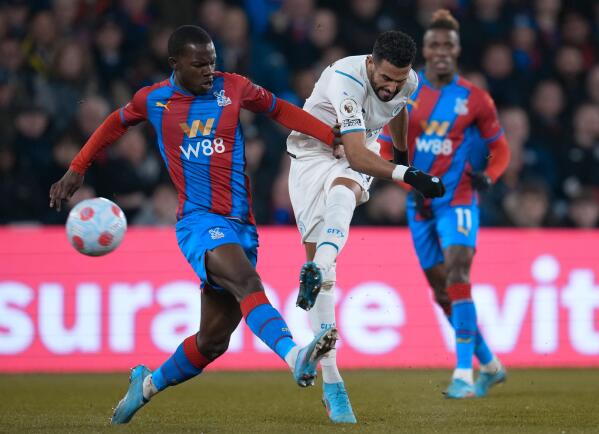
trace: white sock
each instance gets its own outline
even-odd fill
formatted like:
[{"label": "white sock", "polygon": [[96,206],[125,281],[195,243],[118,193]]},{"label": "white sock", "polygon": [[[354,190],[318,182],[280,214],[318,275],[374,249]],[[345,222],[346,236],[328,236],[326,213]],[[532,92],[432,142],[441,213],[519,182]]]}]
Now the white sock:
[{"label": "white sock", "polygon": [[[323,284],[314,306],[308,313],[312,328],[315,334],[319,333],[325,329],[331,328],[336,326],[335,315],[335,299],[334,295],[335,263],[334,266],[323,272]],[[343,381],[336,363],[336,351],[334,348],[322,358],[320,362],[324,383],[337,383]]]},{"label": "white sock", "polygon": [[294,371],[297,358],[300,347],[296,345],[296,346],[291,349],[285,357],[285,361],[286,361],[289,367],[292,372]]},{"label": "white sock", "polygon": [[145,377],[143,383],[143,395],[146,400],[150,400],[152,396],[158,393],[159,392],[158,390],[153,383],[151,374]]},{"label": "white sock", "polygon": [[499,360],[495,357],[492,357],[494,358],[488,363],[484,365],[481,364],[480,368],[480,372],[485,373],[494,374],[498,372],[501,368],[502,366]]},{"label": "white sock", "polygon": [[453,379],[460,379],[471,385],[473,384],[473,370],[471,369],[455,369],[453,375]]},{"label": "white sock", "polygon": [[329,191],[326,200],[326,208],[324,218],[324,224],[322,232],[318,238],[314,262],[325,269],[332,266],[347,240],[349,233],[349,228],[356,205],[356,200],[354,192],[342,185],[335,185]]}]

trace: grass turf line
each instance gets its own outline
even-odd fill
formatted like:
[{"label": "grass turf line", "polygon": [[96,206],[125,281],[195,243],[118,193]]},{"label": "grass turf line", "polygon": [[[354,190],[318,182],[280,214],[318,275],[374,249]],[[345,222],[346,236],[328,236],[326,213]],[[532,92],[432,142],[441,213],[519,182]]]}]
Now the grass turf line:
[{"label": "grass turf line", "polygon": [[112,409],[125,392],[128,384],[126,374],[60,375],[0,375],[0,432],[78,433],[83,432],[145,432],[235,433],[258,432],[281,433],[397,433],[556,433],[599,432],[599,369],[513,369],[508,372],[508,382],[493,389],[488,398],[457,401],[444,399],[441,394],[447,384],[450,372],[442,370],[346,371],[344,377],[359,423],[355,426],[330,424],[320,400],[321,392],[320,381],[314,388],[302,389],[296,386],[287,372],[213,373],[207,372],[200,377],[166,391],[158,396],[138,413],[128,425],[112,427],[108,424]]}]

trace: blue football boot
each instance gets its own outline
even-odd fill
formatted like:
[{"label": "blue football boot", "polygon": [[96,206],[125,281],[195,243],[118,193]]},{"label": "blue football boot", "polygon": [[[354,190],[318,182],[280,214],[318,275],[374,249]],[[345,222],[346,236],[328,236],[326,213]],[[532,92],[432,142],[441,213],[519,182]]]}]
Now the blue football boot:
[{"label": "blue football boot", "polygon": [[338,337],[338,331],[334,328],[324,330],[314,338],[311,343],[299,350],[295,364],[293,375],[297,383],[301,387],[305,387],[312,386],[317,375],[317,365],[319,360],[331,350],[335,348],[335,344]]},{"label": "blue football boot", "polygon": [[114,411],[113,415],[111,419],[111,424],[124,424],[129,422],[136,412],[148,402],[150,402],[143,397],[143,382],[147,375],[152,373],[148,368],[142,365],[138,365],[131,370],[129,380],[130,384],[127,392],[123,399],[121,399]]},{"label": "blue football boot", "polygon": [[322,285],[322,274],[317,264],[311,261],[307,261],[302,267],[300,272],[299,287],[299,291],[296,303],[297,306],[307,311],[313,307]]},{"label": "blue football boot", "polygon": [[445,393],[445,397],[451,399],[457,399],[470,398],[475,397],[474,386],[460,379],[453,378]]},{"label": "blue football boot", "polygon": [[353,424],[357,423],[348,395],[343,382],[336,383],[323,383],[323,396],[322,401],[325,407],[331,421],[335,423],[349,423]]},{"label": "blue football boot", "polygon": [[479,376],[475,382],[474,387],[475,393],[477,397],[483,397],[487,395],[489,389],[495,385],[505,382],[507,380],[507,376],[505,368],[503,366],[494,374],[480,372]]}]

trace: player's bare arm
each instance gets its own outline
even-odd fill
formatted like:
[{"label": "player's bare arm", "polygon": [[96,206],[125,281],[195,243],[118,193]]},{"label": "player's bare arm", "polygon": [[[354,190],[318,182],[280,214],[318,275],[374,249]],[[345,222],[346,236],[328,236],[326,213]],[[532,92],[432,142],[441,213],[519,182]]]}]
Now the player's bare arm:
[{"label": "player's bare arm", "polygon": [[409,166],[408,138],[407,135],[408,131],[409,115],[407,108],[404,106],[400,113],[389,122],[389,130],[391,134],[393,145],[394,163]]},{"label": "player's bare arm", "polygon": [[85,171],[87,170],[100,150],[118,140],[129,129],[121,122],[118,110],[110,114],[92,135],[74,159],[64,176],[58,181],[51,186],[49,194],[50,200],[49,206],[60,212],[62,205],[62,201],[69,200],[76,191],[80,188],[83,183]]}]

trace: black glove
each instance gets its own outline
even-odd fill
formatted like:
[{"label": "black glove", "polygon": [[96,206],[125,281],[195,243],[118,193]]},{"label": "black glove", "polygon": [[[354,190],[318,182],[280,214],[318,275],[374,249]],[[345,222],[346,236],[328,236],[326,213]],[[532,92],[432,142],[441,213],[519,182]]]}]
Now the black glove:
[{"label": "black glove", "polygon": [[405,151],[401,151],[393,147],[393,163],[399,165],[409,166],[409,154],[407,150]]},{"label": "black glove", "polygon": [[423,219],[428,220],[433,217],[432,207],[426,205],[424,196],[418,191],[414,191],[413,194],[417,212]]},{"label": "black glove", "polygon": [[443,196],[445,192],[445,188],[440,178],[425,173],[410,165],[404,175],[404,182],[410,185],[420,192],[425,198],[434,198]]},{"label": "black glove", "polygon": [[470,176],[473,188],[480,192],[488,191],[492,184],[492,182],[488,175],[483,172],[467,172],[467,175]]}]

